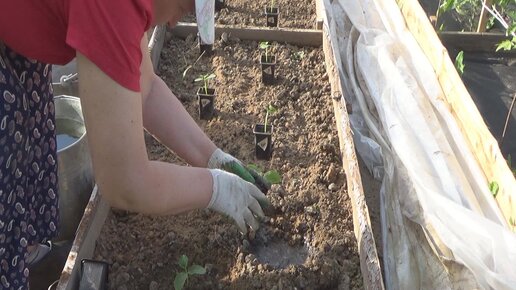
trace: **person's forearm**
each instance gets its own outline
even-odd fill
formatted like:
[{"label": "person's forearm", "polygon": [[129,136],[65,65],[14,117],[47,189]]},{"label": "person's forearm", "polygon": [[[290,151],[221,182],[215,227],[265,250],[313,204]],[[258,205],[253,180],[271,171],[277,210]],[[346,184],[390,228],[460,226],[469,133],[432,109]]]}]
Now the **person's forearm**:
[{"label": "person's forearm", "polygon": [[[139,176],[137,180],[121,180],[114,182],[110,179],[109,184],[125,184],[125,187],[107,188],[99,184],[100,188],[108,190],[112,193],[118,191],[119,193],[111,195],[119,198],[109,201],[114,207],[144,214],[154,214],[161,215],[176,214],[200,208],[205,208],[208,204],[212,194],[213,184],[212,177],[208,169],[201,168],[180,166],[164,162],[154,161],[149,161],[146,166],[139,172]],[[127,175],[112,175],[112,179],[118,176],[122,178],[127,178]]]},{"label": "person's forearm", "polygon": [[211,155],[217,148],[213,142],[203,132],[184,108],[181,103],[171,91],[161,78],[155,76],[149,94],[143,98],[143,115],[144,127],[162,143],[177,154],[192,166],[202,167],[206,166]]}]

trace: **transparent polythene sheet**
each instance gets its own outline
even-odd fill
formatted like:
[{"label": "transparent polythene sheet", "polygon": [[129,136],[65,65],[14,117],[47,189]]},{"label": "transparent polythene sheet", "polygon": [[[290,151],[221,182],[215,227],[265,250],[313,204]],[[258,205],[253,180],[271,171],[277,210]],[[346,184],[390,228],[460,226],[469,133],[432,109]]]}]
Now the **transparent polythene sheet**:
[{"label": "transparent polythene sheet", "polygon": [[[353,104],[353,114],[349,117],[354,131],[361,134],[354,137],[358,151],[370,169],[381,168],[384,173],[381,194],[385,282],[387,289],[516,289],[516,235],[510,231],[487,186],[488,182],[479,168],[446,104],[438,97],[443,94],[433,69],[406,26],[398,7],[393,0],[368,0],[352,1],[336,0],[331,4],[326,0],[326,7],[332,7],[332,17],[326,21],[338,41],[332,45],[338,53],[339,71],[348,96]],[[366,92],[361,97],[349,87],[358,74],[363,80]],[[371,134],[373,124],[379,134]],[[348,69],[355,61],[355,72]],[[368,98],[359,104],[358,98]]]}]

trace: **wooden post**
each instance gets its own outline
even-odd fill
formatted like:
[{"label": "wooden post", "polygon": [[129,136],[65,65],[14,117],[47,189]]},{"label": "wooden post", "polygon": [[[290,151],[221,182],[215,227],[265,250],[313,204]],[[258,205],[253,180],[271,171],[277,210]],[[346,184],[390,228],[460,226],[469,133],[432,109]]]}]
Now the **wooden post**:
[{"label": "wooden post", "polygon": [[[485,32],[488,18],[489,13],[490,14],[484,6],[482,6],[481,12],[477,29],[477,32]],[[492,8],[492,0],[480,0],[484,2],[485,6]]]}]

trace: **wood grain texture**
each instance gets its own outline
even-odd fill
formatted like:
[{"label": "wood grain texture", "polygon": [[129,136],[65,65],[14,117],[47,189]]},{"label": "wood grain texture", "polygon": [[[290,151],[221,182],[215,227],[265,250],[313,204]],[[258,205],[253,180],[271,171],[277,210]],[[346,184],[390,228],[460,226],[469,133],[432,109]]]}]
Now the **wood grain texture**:
[{"label": "wood grain texture", "polygon": [[426,17],[425,13],[417,0],[396,0],[399,7],[405,19],[407,26],[417,41],[433,67],[444,94],[441,98],[448,103],[450,110],[462,132],[471,151],[489,183],[495,181],[501,186],[496,200],[508,224],[510,219],[516,219],[516,181],[503,156],[496,140],[488,129],[483,119],[456,70],[446,50],[440,41],[434,29]]}]

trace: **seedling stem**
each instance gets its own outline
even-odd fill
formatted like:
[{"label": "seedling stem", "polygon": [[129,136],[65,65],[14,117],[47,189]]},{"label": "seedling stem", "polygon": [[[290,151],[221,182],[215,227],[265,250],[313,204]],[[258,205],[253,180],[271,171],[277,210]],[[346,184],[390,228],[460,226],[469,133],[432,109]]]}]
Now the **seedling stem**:
[{"label": "seedling stem", "polygon": [[276,108],[270,104],[269,104],[267,108],[266,109],[266,113],[264,125],[264,133],[268,132],[267,131],[268,117],[277,111],[277,108]]},{"label": "seedling stem", "polygon": [[205,94],[208,94],[208,86],[209,80],[215,78],[215,74],[213,73],[209,74],[201,75],[193,81],[198,82],[203,81],[204,83],[204,88]]}]

